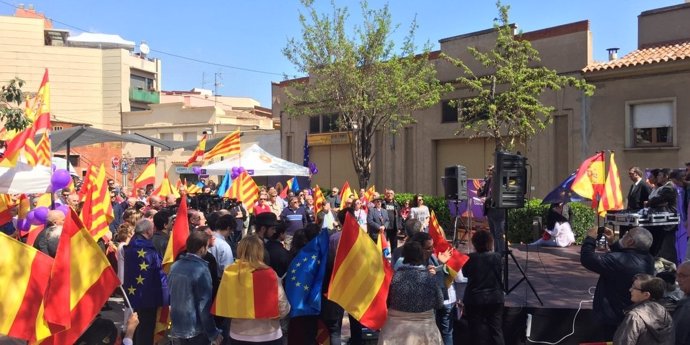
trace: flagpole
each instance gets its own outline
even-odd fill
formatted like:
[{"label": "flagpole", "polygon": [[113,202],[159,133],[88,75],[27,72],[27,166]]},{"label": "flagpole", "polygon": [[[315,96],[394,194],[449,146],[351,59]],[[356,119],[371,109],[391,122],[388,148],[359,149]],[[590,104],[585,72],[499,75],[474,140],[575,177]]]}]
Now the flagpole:
[{"label": "flagpole", "polygon": [[123,294],[124,299],[126,303],[130,310],[133,310],[132,306],[127,296],[127,294],[122,285],[121,283],[119,286],[119,287]]}]

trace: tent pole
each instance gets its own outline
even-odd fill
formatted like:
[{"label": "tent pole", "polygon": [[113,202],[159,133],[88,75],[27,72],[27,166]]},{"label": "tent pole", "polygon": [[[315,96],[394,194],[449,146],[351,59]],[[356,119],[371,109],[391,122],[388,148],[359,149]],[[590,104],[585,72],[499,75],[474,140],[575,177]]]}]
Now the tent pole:
[{"label": "tent pole", "polygon": [[69,158],[70,158],[71,140],[67,140],[66,151],[66,169],[69,173],[70,163]]},{"label": "tent pole", "polygon": [[150,158],[154,158],[154,147],[152,144],[150,147]]}]

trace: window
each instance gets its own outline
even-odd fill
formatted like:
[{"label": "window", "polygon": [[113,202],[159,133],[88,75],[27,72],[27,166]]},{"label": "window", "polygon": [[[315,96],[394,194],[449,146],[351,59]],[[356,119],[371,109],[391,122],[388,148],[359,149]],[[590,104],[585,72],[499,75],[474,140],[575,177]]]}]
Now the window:
[{"label": "window", "polygon": [[443,100],[441,104],[442,109],[441,113],[442,117],[441,122],[444,123],[457,123],[458,121],[458,109],[454,106],[450,104],[451,100]]},{"label": "window", "polygon": [[337,114],[329,114],[327,115],[321,115],[311,116],[309,120],[309,133],[315,134],[316,133],[327,133],[339,131],[337,125]]},{"label": "window", "polygon": [[130,86],[133,88],[143,90],[147,90],[151,91],[155,90],[155,81],[154,79],[141,76],[132,74],[131,76],[130,74]]},{"label": "window", "polygon": [[674,146],[674,140],[675,106],[675,100],[659,100],[661,101],[641,102],[629,102],[627,107],[628,135],[627,141],[630,147],[669,146]]},{"label": "window", "polygon": [[174,134],[172,133],[160,133],[160,139],[165,140],[174,140]]}]

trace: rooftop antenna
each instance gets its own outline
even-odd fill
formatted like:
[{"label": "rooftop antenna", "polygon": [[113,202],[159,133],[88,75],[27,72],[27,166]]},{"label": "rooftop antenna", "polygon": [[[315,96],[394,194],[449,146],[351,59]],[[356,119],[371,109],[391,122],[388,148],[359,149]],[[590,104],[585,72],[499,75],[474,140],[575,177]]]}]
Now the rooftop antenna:
[{"label": "rooftop antenna", "polygon": [[223,86],[222,82],[221,84],[222,79],[222,75],[220,72],[216,72],[215,74],[214,72],[214,103],[217,103],[218,89],[218,88]]}]

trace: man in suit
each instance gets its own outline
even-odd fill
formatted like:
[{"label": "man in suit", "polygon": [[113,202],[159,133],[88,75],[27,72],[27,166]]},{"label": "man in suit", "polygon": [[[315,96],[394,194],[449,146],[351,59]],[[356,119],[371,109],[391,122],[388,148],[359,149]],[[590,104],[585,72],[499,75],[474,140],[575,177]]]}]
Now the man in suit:
[{"label": "man in suit", "polygon": [[[648,200],[652,190],[651,186],[642,178],[642,170],[638,167],[631,167],[628,171],[629,177],[633,183],[630,188],[627,198],[627,212],[636,212],[645,207],[645,204]],[[620,226],[619,231],[619,239],[632,227],[628,226]]]},{"label": "man in suit", "polygon": [[383,200],[380,196],[373,199],[374,207],[369,209],[367,217],[368,232],[371,238],[376,242],[378,241],[378,237],[380,232],[384,232],[385,236],[385,229],[390,227],[390,222],[389,218],[388,211],[382,207]]},{"label": "man in suit", "polygon": [[[660,169],[655,176],[655,181],[658,187],[650,194],[648,204],[650,213],[660,213],[664,212],[673,213],[677,213],[677,194],[676,187],[670,179],[670,169]],[[677,263],[676,239],[677,225],[666,225],[662,226],[647,226],[648,230],[653,234],[653,242],[649,253],[656,257],[662,257],[672,262]]]}]

